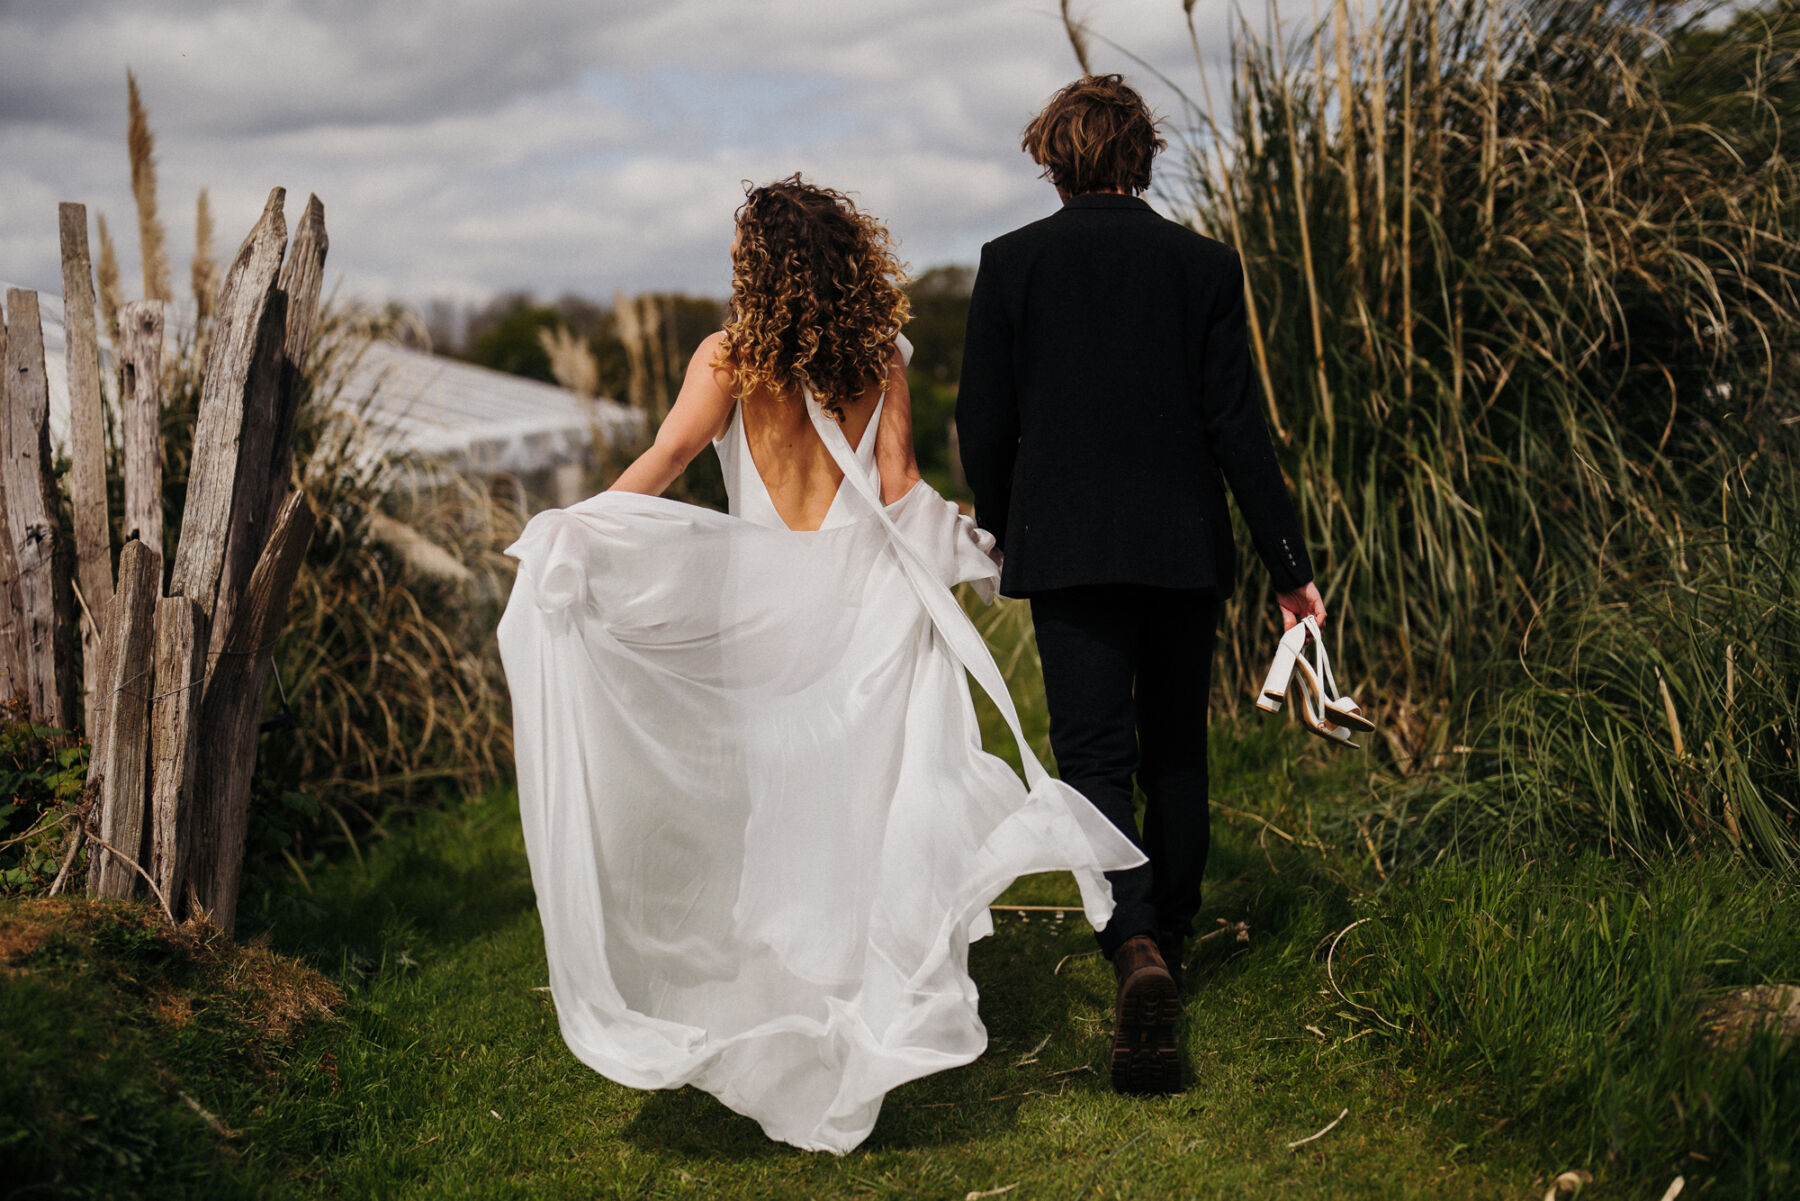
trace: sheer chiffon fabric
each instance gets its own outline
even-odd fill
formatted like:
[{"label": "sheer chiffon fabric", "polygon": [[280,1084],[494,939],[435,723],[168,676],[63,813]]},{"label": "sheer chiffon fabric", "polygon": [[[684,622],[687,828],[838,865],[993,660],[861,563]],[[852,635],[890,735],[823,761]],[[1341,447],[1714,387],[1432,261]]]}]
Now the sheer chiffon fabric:
[{"label": "sheer chiffon fabric", "polygon": [[890,507],[881,505],[872,454],[879,413],[857,451],[810,400],[815,427],[847,474],[822,528],[800,533],[783,526],[747,452],[739,412],[718,444],[734,513],[616,492],[535,516],[511,549],[521,568],[498,634],[513,701],[521,812],[561,1033],[577,1057],[610,1079],[639,1089],[695,1085],[759,1122],[771,1138],[843,1154],[870,1134],[885,1094],[899,1083],[974,1060],[987,1042],[967,969],[967,942],[990,931],[986,905],[1021,873],[1073,871],[1089,920],[1102,927],[1112,911],[1104,872],[1143,862],[1138,850],[1076,791],[1049,777],[1021,741],[1028,781],[983,750],[964,669],[973,673],[1018,728],[997,669],[948,587],[966,581],[990,600],[998,580],[987,535],[923,483]]}]

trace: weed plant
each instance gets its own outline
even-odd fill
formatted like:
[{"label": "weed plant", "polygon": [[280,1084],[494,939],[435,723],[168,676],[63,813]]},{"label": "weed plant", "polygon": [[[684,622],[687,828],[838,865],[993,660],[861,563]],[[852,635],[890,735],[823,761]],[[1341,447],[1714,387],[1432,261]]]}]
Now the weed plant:
[{"label": "weed plant", "polygon": [[64,849],[71,806],[79,799],[86,776],[89,747],[66,732],[32,722],[24,698],[0,702],[0,871],[0,894],[33,893],[49,888],[59,870],[59,853]]}]

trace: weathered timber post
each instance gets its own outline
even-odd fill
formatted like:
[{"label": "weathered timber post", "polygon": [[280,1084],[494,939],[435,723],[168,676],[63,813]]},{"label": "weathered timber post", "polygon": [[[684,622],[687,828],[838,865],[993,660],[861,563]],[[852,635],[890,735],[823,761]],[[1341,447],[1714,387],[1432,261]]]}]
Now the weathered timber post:
[{"label": "weathered timber post", "polygon": [[37,293],[10,288],[7,295],[8,338],[5,352],[4,419],[0,421],[0,481],[5,488],[8,530],[22,607],[29,688],[27,694],[33,716],[59,726],[74,726],[77,717],[76,636],[68,568],[71,559],[61,526],[48,429],[48,390]]},{"label": "weathered timber post", "polygon": [[124,534],[127,539],[135,538],[161,554],[163,529],[161,451],[162,367],[165,322],[163,301],[135,301],[119,309],[119,356],[123,379],[121,403],[123,454]]},{"label": "weathered timber post", "polygon": [[[144,859],[148,754],[147,737],[152,688],[153,616],[161,582],[161,556],[137,540],[122,549],[115,597],[106,617],[105,690],[100,702],[101,726],[91,737],[96,753],[90,765],[89,781],[99,798],[98,825],[101,839],[142,866]],[[110,851],[96,845],[89,854],[88,895],[125,898],[133,893],[137,872]]]},{"label": "weathered timber post", "polygon": [[[25,648],[25,626],[20,578],[12,546],[4,473],[0,471],[0,700],[28,696],[30,688],[30,675]],[[7,359],[8,335],[4,313],[0,313],[0,371],[4,370]],[[0,379],[0,445],[4,442],[6,387],[4,379]]]},{"label": "weathered timber post", "polygon": [[276,419],[276,438],[269,458],[269,486],[260,511],[264,523],[279,511],[292,488],[294,443],[299,405],[304,385],[304,363],[315,327],[324,266],[329,246],[322,203],[316,195],[309,195],[306,209],[294,233],[277,285],[288,295],[288,316],[283,347],[279,410]]},{"label": "weathered timber post", "polygon": [[282,211],[285,189],[272,190],[264,211],[227,270],[204,368],[187,494],[170,593],[190,597],[211,620],[226,554],[244,422],[245,392],[251,376],[257,338],[264,325],[264,315],[274,293],[286,242],[286,227]]},{"label": "weathered timber post", "polygon": [[225,645],[244,586],[267,539],[269,514],[260,510],[267,493],[265,478],[276,434],[284,340],[288,314],[288,295],[277,286],[270,294],[254,344],[251,369],[245,384],[235,480],[225,532],[225,551],[211,615],[210,655],[215,662]]},{"label": "weathered timber post", "polygon": [[273,655],[273,644],[284,621],[290,593],[317,519],[304,492],[295,492],[284,503],[253,573],[222,654],[214,664],[206,686],[202,714],[202,744],[196,777],[203,832],[197,843],[190,883],[199,903],[223,932],[233,930],[247,829],[248,801],[262,704]]},{"label": "weathered timber post", "polygon": [[100,380],[94,289],[85,206],[64,202],[59,208],[65,337],[65,367],[70,406],[70,491],[80,608],[86,619],[79,622],[83,680],[83,725],[90,735],[98,727],[97,706],[100,692],[102,632],[98,626],[111,602],[113,582],[105,458],[104,414]]},{"label": "weathered timber post", "polygon": [[149,728],[151,845],[149,869],[178,918],[186,908],[189,862],[198,832],[194,827],[200,816],[195,800],[196,767],[207,643],[204,617],[189,597],[162,597],[155,608],[154,692],[151,703]]}]

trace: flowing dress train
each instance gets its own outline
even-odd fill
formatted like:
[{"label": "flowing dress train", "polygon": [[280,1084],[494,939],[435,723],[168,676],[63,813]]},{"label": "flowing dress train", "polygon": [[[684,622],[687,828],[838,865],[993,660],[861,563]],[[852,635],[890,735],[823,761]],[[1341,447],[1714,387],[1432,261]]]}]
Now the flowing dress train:
[{"label": "flowing dress train", "polygon": [[[886,1092],[907,1080],[973,1061],[987,1044],[967,966],[967,942],[990,932],[987,905],[1019,874],[1072,871],[1090,922],[1103,927],[1113,904],[1103,872],[1138,865],[1142,854],[1077,792],[1048,775],[1025,743],[999,670],[949,588],[968,581],[988,600],[998,584],[988,536],[924,483],[884,507],[874,460],[879,408],[859,447],[808,397],[814,427],[846,475],[820,530],[792,531],[780,520],[747,448],[740,405],[716,445],[732,502],[729,515],[659,498],[612,492],[535,516],[509,551],[521,565],[498,635],[512,697],[521,813],[561,1033],[577,1057],[610,1079],[635,1088],[700,1087],[791,1145],[843,1154],[869,1135]],[[995,699],[1018,740],[1027,780],[983,750],[965,670]]]}]

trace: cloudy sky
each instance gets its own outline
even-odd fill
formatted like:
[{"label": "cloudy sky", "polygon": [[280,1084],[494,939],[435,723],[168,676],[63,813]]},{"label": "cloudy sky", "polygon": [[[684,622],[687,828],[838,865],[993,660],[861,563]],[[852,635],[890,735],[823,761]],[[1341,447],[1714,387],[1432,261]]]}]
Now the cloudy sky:
[{"label": "cloudy sky", "polygon": [[[616,288],[722,295],[729,289],[725,253],[742,179],[764,181],[795,171],[849,192],[886,220],[914,269],[975,260],[981,241],[1054,208],[1055,196],[1018,149],[1018,132],[1035,109],[1076,70],[1052,0],[342,0],[0,0],[0,278],[54,292],[58,287],[56,202],[75,199],[104,214],[118,243],[129,295],[137,296],[136,239],[125,144],[126,68],[137,76],[157,140],[161,205],[178,279],[185,279],[198,189],[210,190],[221,257],[229,257],[275,183],[288,187],[291,222],[310,190],[324,200],[332,243],[329,267],[347,293],[377,299],[478,301],[506,289],[608,298]],[[1197,94],[1199,84],[1180,0],[1075,0],[1097,37],[1118,42]],[[1179,101],[1118,50],[1096,41],[1094,67],[1131,72],[1164,112],[1179,117]],[[1194,12],[1205,54],[1221,56],[1230,29],[1226,0],[1198,0]]]}]

